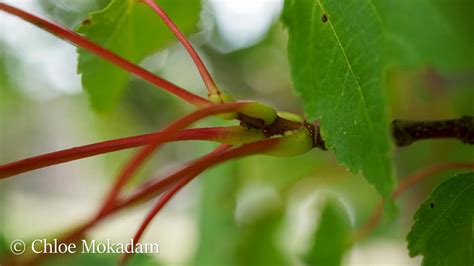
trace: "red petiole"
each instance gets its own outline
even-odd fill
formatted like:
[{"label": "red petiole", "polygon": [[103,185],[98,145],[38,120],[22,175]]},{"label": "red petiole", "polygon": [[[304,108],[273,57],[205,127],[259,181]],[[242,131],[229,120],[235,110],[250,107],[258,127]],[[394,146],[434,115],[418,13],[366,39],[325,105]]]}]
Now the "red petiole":
[{"label": "red petiole", "polygon": [[[34,170],[58,164],[116,151],[133,148],[150,144],[154,138],[162,134],[160,131],[156,133],[152,133],[106,141],[96,143],[49,153],[5,164],[0,166],[0,179],[9,177]],[[232,144],[236,144],[242,139],[248,140],[248,142],[261,138],[255,131],[246,130],[239,126],[231,126],[229,127],[216,127],[189,129],[181,131],[174,135],[169,141],[201,140]]]},{"label": "red petiole", "polygon": [[[72,242],[81,236],[90,228],[112,213],[160,194],[174,184],[174,185],[158,202],[147,217],[135,236],[138,241],[147,226],[162,207],[168,202],[175,193],[205,169],[222,162],[236,158],[269,150],[282,139],[286,140],[289,136],[278,138],[269,138],[276,135],[291,135],[292,130],[311,130],[303,126],[303,121],[295,121],[279,117],[272,108],[260,103],[243,102],[225,103],[231,101],[231,97],[220,92],[199,56],[185,37],[163,10],[152,1],[145,0],[146,4],[150,6],[163,20],[184,46],[194,61],[209,91],[210,101],[188,92],[172,83],[161,78],[68,29],[11,6],[0,3],[0,9],[23,19],[99,56],[121,68],[140,77],[196,106],[200,109],[174,122],[162,132],[94,144],[51,153],[0,166],[0,177],[2,178],[51,165],[127,148],[143,145],[145,146],[128,162],[118,176],[97,214],[93,219],[62,238],[60,242]],[[186,166],[163,179],[145,184],[129,197],[123,200],[119,197],[125,185],[141,165],[165,142],[185,139],[210,139],[244,145],[234,148],[226,145]],[[200,129],[192,131],[181,131],[192,123],[209,116],[221,114],[228,119],[239,119],[245,127],[234,127],[235,131],[222,127],[213,135]],[[313,147],[310,141],[301,141],[304,149]],[[42,258],[38,256],[29,262],[34,264]],[[248,134],[240,134],[248,126]],[[243,144],[250,140],[260,140],[247,144]]]},{"label": "red petiole", "polygon": [[155,11],[174,34],[188,52],[195,64],[200,73],[203,80],[206,85],[207,89],[208,89],[209,95],[220,94],[219,88],[217,86],[198,54],[182,32],[179,29],[169,17],[164,10],[159,7],[153,0],[145,0],[143,1]]},{"label": "red petiole", "polygon": [[[154,179],[155,181],[148,183],[137,189],[128,197],[122,200],[118,199],[113,205],[98,214],[90,220],[79,226],[74,230],[59,238],[58,243],[69,243],[74,242],[85,234],[90,229],[111,215],[119,211],[144,202],[163,193],[170,186],[183,178],[199,174],[203,171],[218,164],[234,159],[245,156],[260,153],[271,148],[278,143],[280,138],[273,138],[254,142],[220,152],[212,152],[198,159],[177,171],[161,179]],[[25,264],[32,265],[36,264],[45,258],[45,256],[35,256]]]},{"label": "red petiole", "polygon": [[[145,1],[164,21],[184,46],[194,61],[209,91],[210,101],[188,92],[177,86],[128,61],[116,54],[88,40],[75,32],[13,7],[0,3],[0,9],[17,16],[50,32],[55,35],[89,51],[122,68],[174,94],[201,109],[182,118],[173,123],[162,132],[115,140],[98,143],[42,155],[0,166],[0,179],[13,175],[60,163],[118,150],[145,145],[129,162],[118,176],[96,217],[64,237],[61,242],[67,242],[72,241],[83,235],[87,230],[112,213],[160,194],[174,184],[176,185],[158,202],[136,235],[138,239],[154,216],[179,189],[204,170],[219,163],[242,156],[258,153],[272,148],[274,144],[279,143],[280,138],[265,139],[278,134],[283,135],[286,128],[294,130],[301,128],[303,122],[295,122],[282,118],[275,119],[276,115],[275,111],[271,108],[262,104],[246,102],[224,103],[231,100],[230,96],[222,95],[199,56],[181,32],[161,8],[152,1]],[[163,179],[145,184],[129,197],[121,200],[119,196],[127,182],[152,153],[164,142],[186,139],[204,139],[233,144],[242,144],[242,147],[221,149],[201,158]],[[247,132],[243,130],[247,127],[216,128],[211,132],[207,129],[197,129],[185,131],[181,131],[190,124],[209,115],[226,114],[233,118],[238,118],[244,125],[248,123],[258,125],[257,129],[248,128]],[[269,127],[275,121],[275,129]],[[255,140],[261,140],[248,144],[243,144]],[[41,258],[32,259],[33,263]],[[274,132],[269,135],[264,132]],[[220,100],[215,99],[216,94]]]}]

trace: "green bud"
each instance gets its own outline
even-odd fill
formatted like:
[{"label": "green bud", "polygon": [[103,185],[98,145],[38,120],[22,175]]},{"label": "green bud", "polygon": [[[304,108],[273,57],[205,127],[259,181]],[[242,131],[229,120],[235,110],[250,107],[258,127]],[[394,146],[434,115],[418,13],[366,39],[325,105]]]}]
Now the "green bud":
[{"label": "green bud", "polygon": [[308,129],[304,127],[297,130],[285,132],[284,136],[280,137],[280,141],[271,149],[263,153],[268,155],[282,157],[287,157],[294,156],[306,153],[313,148],[313,140],[311,135]]},{"label": "green bud", "polygon": [[[209,100],[213,103],[218,104],[225,103],[234,102],[233,98],[228,94],[224,92],[221,91],[220,94],[210,94],[209,96]],[[215,116],[225,120],[232,120],[237,118],[238,116],[239,115],[235,112],[232,112],[228,113],[224,113],[216,115]]]},{"label": "green bud", "polygon": [[249,103],[245,105],[240,108],[239,107],[239,112],[250,117],[261,119],[263,120],[265,125],[269,125],[273,123],[277,117],[277,114],[275,110],[271,107],[267,105],[261,103],[255,102],[247,102]]},{"label": "green bud", "polygon": [[221,98],[225,104],[226,103],[234,102],[234,100],[232,96],[231,95],[224,92],[221,92]]},{"label": "green bud", "polygon": [[278,116],[285,119],[295,122],[304,123],[304,118],[299,115],[293,113],[287,112],[277,112]]},{"label": "green bud", "polygon": [[217,103],[222,103],[222,101],[220,95],[215,94],[211,94],[210,96],[209,94],[209,99],[212,103],[219,104]]},{"label": "green bud", "polygon": [[210,94],[209,96],[209,100],[213,103],[217,104],[222,103],[227,103],[234,102],[234,99],[228,94],[222,91],[218,94]]},{"label": "green bud", "polygon": [[216,117],[226,120],[233,120],[238,118],[238,113],[234,112],[229,112],[231,113],[223,113],[215,115]]}]

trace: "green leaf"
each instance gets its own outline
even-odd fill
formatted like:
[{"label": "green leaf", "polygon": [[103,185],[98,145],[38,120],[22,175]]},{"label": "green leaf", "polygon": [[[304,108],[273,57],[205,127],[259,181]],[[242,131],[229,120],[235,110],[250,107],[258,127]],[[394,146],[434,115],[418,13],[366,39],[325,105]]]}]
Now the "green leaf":
[{"label": "green leaf", "polygon": [[[175,40],[174,36],[158,16],[151,8],[137,0],[113,0],[105,9],[91,13],[89,18],[78,27],[77,31],[89,39],[135,63],[137,63]],[[97,111],[104,111],[112,109],[120,99],[129,79],[129,74],[99,57],[79,48],[78,53],[78,71],[82,76],[82,85],[89,94],[92,105]],[[167,1],[163,0],[158,2],[183,32],[187,33],[195,30],[199,16],[200,6],[199,0],[183,0]]]},{"label": "green leaf", "polygon": [[412,228],[407,237],[409,253],[411,257],[419,255],[423,255],[422,265],[474,265],[474,172],[465,174],[461,174],[449,179],[437,187],[420,207],[417,211],[414,217],[415,223]]},{"label": "green leaf", "polygon": [[382,195],[388,196],[393,188],[392,166],[389,159],[390,147],[389,127],[384,89],[382,85],[384,66],[382,59],[384,52],[383,46],[384,40],[376,11],[368,1],[290,0],[285,2],[283,18],[289,30],[288,53],[294,86],[302,96],[306,112],[310,119],[320,118],[321,132],[328,148],[333,149],[339,162],[345,165],[353,172],[361,170],[369,182],[373,184]]},{"label": "green leaf", "polygon": [[374,0],[374,3],[383,22],[387,36],[392,63],[396,65],[414,66],[421,65],[428,65],[438,68],[452,70],[468,69],[474,67],[474,50],[471,46],[474,42],[474,25],[472,21],[472,12],[474,8],[474,1],[468,0],[419,0],[415,1],[411,0],[388,1],[384,0]]},{"label": "green leaf", "polygon": [[305,256],[305,262],[309,265],[313,265],[336,266],[341,264],[344,254],[349,247],[349,243],[351,228],[347,212],[343,206],[335,200],[331,199],[326,204],[320,217],[320,223],[318,228],[315,233],[315,237],[311,247]]}]

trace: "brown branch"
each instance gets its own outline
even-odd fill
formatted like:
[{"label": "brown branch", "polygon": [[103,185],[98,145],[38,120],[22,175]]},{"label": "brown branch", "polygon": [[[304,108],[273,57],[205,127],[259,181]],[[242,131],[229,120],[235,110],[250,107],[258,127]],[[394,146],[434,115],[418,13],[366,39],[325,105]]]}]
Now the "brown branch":
[{"label": "brown branch", "polygon": [[404,146],[409,145],[416,141],[426,139],[453,138],[458,139],[467,144],[474,144],[474,116],[464,116],[458,119],[431,121],[412,121],[394,120],[392,123],[392,135],[397,146]]},{"label": "brown branch", "polygon": [[[407,146],[419,140],[434,139],[457,139],[467,144],[474,144],[474,116],[464,116],[458,119],[445,120],[423,121],[393,120],[392,124],[391,133],[394,143],[399,147]],[[316,133],[314,137],[318,144],[314,146],[325,149],[325,145],[320,134],[319,125],[315,125]]]}]

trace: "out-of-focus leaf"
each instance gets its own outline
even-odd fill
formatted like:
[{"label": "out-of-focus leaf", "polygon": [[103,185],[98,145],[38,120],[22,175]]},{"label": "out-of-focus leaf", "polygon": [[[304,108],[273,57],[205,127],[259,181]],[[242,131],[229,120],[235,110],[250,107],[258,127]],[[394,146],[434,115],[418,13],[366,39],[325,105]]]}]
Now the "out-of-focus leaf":
[{"label": "out-of-focus leaf", "polygon": [[58,0],[40,0],[37,1],[41,8],[51,16],[54,20],[58,22],[62,25],[69,27],[73,27],[79,23],[80,23],[81,19],[89,13],[95,10],[103,9],[111,0],[84,0],[80,1]]},{"label": "out-of-focus leaf", "polygon": [[250,223],[243,224],[240,228],[241,230],[238,251],[238,265],[267,266],[267,265],[280,266],[292,265],[289,260],[282,251],[281,247],[278,246],[278,233],[280,232],[284,211],[280,206],[271,205],[264,209],[262,209],[258,216]]},{"label": "out-of-focus leaf", "polygon": [[423,255],[422,265],[473,265],[474,261],[474,226],[474,172],[465,174],[461,174],[449,179],[437,187],[419,208],[414,217],[415,223],[412,228],[407,237],[409,253],[411,257],[419,255]]},{"label": "out-of-focus leaf", "polygon": [[277,239],[284,211],[283,207],[267,201],[258,203],[252,202],[252,211],[250,211],[252,218],[238,224],[236,220],[237,194],[240,188],[240,184],[246,182],[248,166],[247,160],[231,162],[209,170],[204,176],[200,177],[203,187],[201,193],[201,206],[199,216],[199,229],[200,241],[192,265],[223,265],[227,266],[240,265],[251,265],[255,266],[262,265],[291,265],[278,246]]},{"label": "out-of-focus leaf", "polygon": [[322,212],[318,229],[316,230],[314,240],[309,250],[306,254],[304,259],[307,265],[323,266],[336,266],[341,264],[344,254],[349,247],[349,241],[351,230],[349,219],[347,212],[342,205],[332,198],[326,204]]},{"label": "out-of-focus leaf", "polygon": [[397,1],[375,0],[374,5],[382,21],[388,41],[388,47],[392,62],[397,65],[430,65],[438,68],[454,70],[471,69],[474,65],[474,50],[472,46],[474,42],[474,21],[472,15],[474,8],[474,1],[468,0],[454,0],[450,1],[444,0],[403,0]]},{"label": "out-of-focus leaf", "polygon": [[199,216],[199,234],[200,240],[198,249],[194,258],[193,265],[201,266],[216,265],[220,265],[231,266],[236,265],[237,257],[236,251],[239,232],[234,217],[236,198],[238,187],[237,171],[235,163],[227,163],[212,169],[200,178],[203,186],[201,194],[201,204]]},{"label": "out-of-focus leaf", "polygon": [[382,195],[388,196],[393,188],[392,166],[389,159],[390,143],[389,127],[384,88],[382,86],[384,42],[381,26],[377,18],[377,13],[368,1],[290,0],[285,2],[283,19],[289,30],[288,52],[294,86],[302,96],[306,112],[311,119],[320,118],[322,135],[328,148],[334,150],[339,162],[345,165],[354,172],[361,170],[369,182],[373,184]]},{"label": "out-of-focus leaf", "polygon": [[[175,40],[174,36],[158,16],[151,8],[137,0],[113,0],[107,7],[100,11],[91,13],[89,18],[83,21],[77,31],[89,39],[135,63],[139,62],[148,56]],[[78,71],[82,76],[82,85],[89,94],[92,105],[96,110],[103,111],[109,110],[119,101],[129,78],[128,73],[92,54],[82,49],[78,49]],[[188,33],[194,31],[199,17],[200,5],[199,0],[185,0],[167,1],[163,0],[158,2],[183,32]]]},{"label": "out-of-focus leaf", "polygon": [[9,244],[8,243],[1,232],[0,233],[0,266],[4,260],[7,256],[11,254],[11,252],[9,248]]},{"label": "out-of-focus leaf", "polygon": [[241,160],[245,166],[246,172],[244,179],[253,181],[269,183],[279,191],[285,191],[289,189],[289,187],[300,179],[311,175],[313,170],[323,165],[331,163],[330,159],[323,153],[317,151],[313,151],[302,155],[293,157],[287,157],[255,156],[246,157]]}]

